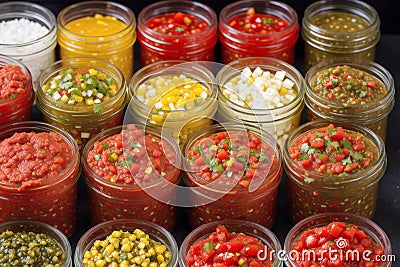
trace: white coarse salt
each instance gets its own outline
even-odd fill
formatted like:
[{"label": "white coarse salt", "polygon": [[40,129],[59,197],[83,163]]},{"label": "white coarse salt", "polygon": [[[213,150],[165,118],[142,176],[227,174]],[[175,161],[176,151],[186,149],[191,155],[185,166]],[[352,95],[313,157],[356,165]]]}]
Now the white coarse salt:
[{"label": "white coarse salt", "polygon": [[5,21],[0,21],[0,44],[21,44],[30,42],[36,40],[45,35],[49,32],[49,29],[36,22],[23,18],[16,19]]}]

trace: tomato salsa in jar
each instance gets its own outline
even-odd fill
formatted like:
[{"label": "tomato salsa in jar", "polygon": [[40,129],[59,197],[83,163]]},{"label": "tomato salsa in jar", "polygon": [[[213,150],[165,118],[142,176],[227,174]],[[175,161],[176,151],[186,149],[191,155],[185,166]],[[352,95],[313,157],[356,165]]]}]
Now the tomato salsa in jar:
[{"label": "tomato salsa in jar", "polygon": [[186,237],[181,246],[180,251],[180,266],[184,267],[205,266],[226,266],[237,267],[242,266],[265,267],[276,267],[280,266],[281,262],[272,251],[281,251],[280,243],[277,237],[268,229],[256,223],[242,220],[225,220],[205,224],[195,229]]},{"label": "tomato salsa in jar", "polygon": [[183,150],[186,165],[185,180],[186,185],[191,187],[193,206],[188,212],[189,221],[192,226],[196,227],[202,224],[223,219],[244,219],[261,224],[269,228],[273,226],[275,221],[278,186],[281,180],[282,166],[281,152],[274,138],[262,129],[248,125],[240,125],[228,123],[221,125],[214,125],[198,131],[190,136]]},{"label": "tomato salsa in jar", "polygon": [[75,139],[81,151],[89,139],[101,131],[121,124],[123,120],[124,108],[126,103],[125,80],[121,71],[113,65],[100,59],[80,57],[76,57],[58,61],[54,63],[46,70],[42,72],[39,78],[39,87],[36,92],[37,98],[37,107],[41,111],[43,120],[68,131]]},{"label": "tomato salsa in jar", "polygon": [[307,73],[305,77],[306,83],[306,93],[305,102],[308,109],[308,116],[309,120],[320,119],[341,123],[354,124],[367,127],[371,129],[385,141],[388,116],[394,105],[394,97],[395,91],[393,78],[389,72],[382,66],[376,63],[369,61],[365,61],[361,59],[342,58],[323,61],[311,68]]},{"label": "tomato salsa in jar", "polygon": [[373,267],[387,267],[391,266],[390,256],[392,252],[390,241],[383,229],[375,223],[367,218],[352,214],[342,213],[325,213],[308,217],[295,225],[289,232],[286,237],[284,244],[284,249],[286,253],[291,253],[286,262],[286,266],[290,267],[313,266],[333,266],[344,267],[348,266]]},{"label": "tomato salsa in jar", "polygon": [[253,0],[251,1],[240,1],[232,3],[223,8],[219,17],[219,39],[221,43],[221,61],[225,64],[243,57],[270,57],[282,60],[294,66],[295,54],[295,45],[298,39],[299,29],[297,14],[293,8],[283,2],[275,1],[269,1]]},{"label": "tomato salsa in jar", "polygon": [[287,176],[287,195],[289,214],[292,221],[296,222],[308,216],[325,212],[344,212],[357,214],[369,218],[373,217],[376,205],[378,190],[378,183],[386,170],[387,160],[383,142],[377,135],[367,128],[353,125],[336,126],[320,121],[313,121],[298,127],[288,138],[285,144],[284,154],[285,168]]},{"label": "tomato salsa in jar", "polygon": [[0,127],[0,192],[2,197],[0,201],[0,222],[16,220],[37,220],[54,226],[68,236],[72,235],[76,227],[77,181],[80,175],[80,167],[79,152],[76,143],[68,133],[54,126],[40,122],[19,122]]},{"label": "tomato salsa in jar", "polygon": [[122,126],[117,126],[102,132],[90,140],[85,146],[82,157],[84,177],[88,190],[88,199],[91,223],[96,224],[106,221],[125,218],[138,219],[154,222],[171,231],[176,224],[176,207],[165,203],[175,197],[177,183],[179,183],[180,167],[179,147],[172,139],[172,137],[153,128],[130,124]]},{"label": "tomato salsa in jar", "polygon": [[18,61],[6,56],[0,55],[0,125],[6,125],[13,122],[29,120],[31,115],[31,108],[35,98],[33,89],[32,78],[30,71],[26,67],[25,65]]},{"label": "tomato salsa in jar", "polygon": [[155,62],[167,60],[204,61],[214,61],[214,47],[217,41],[217,17],[214,11],[209,7],[199,2],[182,0],[181,1],[171,0],[157,2],[147,6],[139,13],[138,20],[138,41],[140,45],[141,61],[141,67]]}]

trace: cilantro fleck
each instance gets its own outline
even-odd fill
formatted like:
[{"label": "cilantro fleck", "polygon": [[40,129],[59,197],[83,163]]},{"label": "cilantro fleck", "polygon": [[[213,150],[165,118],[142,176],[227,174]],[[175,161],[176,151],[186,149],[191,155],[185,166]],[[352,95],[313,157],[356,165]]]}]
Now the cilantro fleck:
[{"label": "cilantro fleck", "polygon": [[328,134],[329,136],[336,135],[336,131],[334,129],[330,128],[328,130]]},{"label": "cilantro fleck", "polygon": [[43,149],[39,150],[40,155],[41,154],[44,154],[46,152],[44,151],[46,150]]},{"label": "cilantro fleck", "polygon": [[359,161],[363,159],[364,157],[362,153],[361,153],[356,152],[352,153],[353,160],[355,161]]},{"label": "cilantro fleck", "polygon": [[304,182],[308,184],[312,183],[313,181],[314,183],[314,178],[312,178],[306,177],[305,179],[304,177]]},{"label": "cilantro fleck", "polygon": [[346,139],[344,139],[340,141],[340,144],[345,148],[350,150],[352,149],[352,145],[350,141]]},{"label": "cilantro fleck", "polygon": [[334,158],[329,158],[329,161],[332,163],[334,163],[338,161]]},{"label": "cilantro fleck", "polygon": [[107,143],[103,143],[102,146],[105,150],[106,149],[110,148],[109,144]]},{"label": "cilantro fleck", "polygon": [[320,138],[321,138],[325,135],[323,133],[319,132],[314,132],[314,134]]},{"label": "cilantro fleck", "polygon": [[329,242],[328,240],[327,244],[330,246],[334,246],[335,244],[335,242],[330,240]]},{"label": "cilantro fleck", "polygon": [[132,164],[133,162],[129,160],[125,160],[118,162],[118,163],[117,165],[125,168],[129,168]]},{"label": "cilantro fleck", "polygon": [[365,97],[367,93],[364,91],[360,91],[359,96],[361,98]]},{"label": "cilantro fleck", "polygon": [[197,152],[200,156],[203,156],[204,152],[201,150],[199,145],[198,145],[194,147],[193,146],[193,150]]},{"label": "cilantro fleck", "polygon": [[184,32],[184,28],[180,27],[176,27],[174,30],[174,31],[179,33]]},{"label": "cilantro fleck", "polygon": [[210,241],[208,242],[203,245],[203,249],[207,251],[212,251],[214,248],[214,242],[212,241]]},{"label": "cilantro fleck", "polygon": [[193,156],[189,156],[189,160],[188,158],[189,162],[194,163],[195,162],[195,158]]},{"label": "cilantro fleck", "polygon": [[15,98],[16,94],[11,94],[9,97],[9,99],[11,99]]},{"label": "cilantro fleck", "polygon": [[264,162],[264,161],[268,162],[268,158],[267,158],[264,150],[261,150],[260,157],[259,158],[259,162]]},{"label": "cilantro fleck", "polygon": [[263,23],[266,24],[275,24],[276,23],[274,19],[270,18],[263,18]]},{"label": "cilantro fleck", "polygon": [[256,150],[258,149],[251,149],[250,154],[258,158],[260,157],[260,153]]},{"label": "cilantro fleck", "polygon": [[102,106],[101,104],[95,103],[93,106],[93,111],[97,114],[101,116],[102,114]]},{"label": "cilantro fleck", "polygon": [[101,159],[101,154],[95,154],[94,157],[95,160],[97,161]]},{"label": "cilantro fleck", "polygon": [[136,147],[136,143],[132,141],[131,141],[129,145],[131,146],[129,147]]},{"label": "cilantro fleck", "polygon": [[327,70],[323,72],[322,76],[325,77],[329,76],[330,72]]},{"label": "cilantro fleck", "polygon": [[304,160],[309,158],[309,155],[307,154],[303,154],[299,156],[298,159],[300,161]]},{"label": "cilantro fleck", "polygon": [[344,165],[348,165],[352,164],[352,161],[350,157],[348,157],[344,159],[342,161],[343,166]]}]

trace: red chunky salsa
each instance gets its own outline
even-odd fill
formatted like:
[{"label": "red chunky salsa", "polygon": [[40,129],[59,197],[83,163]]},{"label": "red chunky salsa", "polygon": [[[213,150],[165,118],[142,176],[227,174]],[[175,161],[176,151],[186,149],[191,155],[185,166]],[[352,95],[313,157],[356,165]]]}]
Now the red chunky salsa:
[{"label": "red chunky salsa", "polygon": [[72,159],[72,154],[71,149],[64,139],[56,133],[50,132],[45,132],[37,133],[32,132],[28,133],[16,133],[11,137],[0,142],[0,182],[20,185],[19,191],[23,191],[33,187],[41,186],[43,179],[51,178],[61,173],[68,165]]},{"label": "red chunky salsa", "polygon": [[145,134],[143,130],[131,126],[120,133],[98,141],[94,144],[93,149],[88,152],[87,161],[89,165],[96,174],[109,181],[121,184],[130,184],[147,182],[158,178],[167,174],[173,167],[172,162],[168,159],[174,159],[175,157],[170,146],[166,142],[151,134]]},{"label": "red chunky salsa", "polygon": [[209,24],[201,18],[195,15],[181,12],[174,13],[169,13],[160,15],[153,18],[146,22],[146,26],[158,32],[163,34],[174,35],[179,35],[183,36],[198,33],[203,31],[209,27]]},{"label": "red chunky salsa", "polygon": [[357,226],[352,224],[347,224],[338,220],[327,225],[310,229],[302,233],[293,246],[292,250],[298,252],[299,257],[296,261],[298,267],[316,266],[349,267],[379,267],[382,263],[381,257],[384,253],[384,249],[375,242],[372,237],[368,235],[361,229]]},{"label": "red chunky salsa", "polygon": [[277,164],[272,147],[261,140],[256,134],[237,131],[215,133],[205,138],[197,139],[186,154],[190,167],[196,172],[197,176],[203,178],[205,184],[206,183],[218,180],[218,183],[223,185],[238,184],[243,187],[248,187],[251,180],[264,178],[268,175],[271,165]]},{"label": "red chunky salsa", "polygon": [[256,13],[254,8],[249,8],[246,13],[237,16],[228,21],[229,26],[235,29],[246,33],[261,34],[270,34],[280,32],[288,27],[288,22],[278,17],[272,15],[266,14]]},{"label": "red chunky salsa", "polygon": [[[198,242],[191,246],[186,258],[186,262],[189,267],[205,266],[226,267],[268,267],[273,265],[272,257],[264,256],[266,245],[258,238],[244,234],[245,233],[228,232],[225,226],[218,226],[215,232],[211,233],[209,237]],[[264,257],[260,257],[261,254]]]},{"label": "red chunky salsa", "polygon": [[96,224],[114,219],[139,219],[153,222],[166,228],[172,230],[176,222],[176,207],[166,204],[167,201],[162,201],[158,199],[168,199],[174,196],[176,187],[170,185],[179,183],[179,169],[175,167],[177,156],[172,144],[166,139],[162,139],[154,132],[150,131],[146,133],[143,129],[139,129],[134,125],[127,125],[123,129],[116,127],[106,138],[96,141],[86,155],[86,161],[84,165],[85,177],[88,187],[88,200],[92,223]]},{"label": "red chunky salsa", "polygon": [[297,138],[289,149],[290,156],[297,164],[310,171],[322,174],[344,176],[362,171],[375,163],[379,157],[377,147],[369,140],[359,133],[352,131],[343,129],[342,127],[336,127],[332,124],[327,127],[309,131]]},{"label": "red chunky salsa", "polygon": [[27,84],[28,80],[28,76],[23,72],[20,66],[10,65],[10,64],[0,68],[0,100],[5,99],[13,99],[18,95],[23,93]]}]

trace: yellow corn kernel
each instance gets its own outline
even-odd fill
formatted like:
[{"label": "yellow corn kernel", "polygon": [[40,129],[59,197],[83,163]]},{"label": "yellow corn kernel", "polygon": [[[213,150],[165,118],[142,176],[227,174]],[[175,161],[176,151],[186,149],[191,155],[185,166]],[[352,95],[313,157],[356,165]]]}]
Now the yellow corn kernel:
[{"label": "yellow corn kernel", "polygon": [[145,235],[145,234],[142,230],[138,229],[136,229],[135,228],[134,233],[137,237],[139,237],[143,235]]},{"label": "yellow corn kernel", "polygon": [[81,96],[75,95],[74,99],[76,103],[77,102],[79,103],[83,101],[83,97]]},{"label": "yellow corn kernel", "polygon": [[94,247],[98,247],[102,245],[100,244],[103,243],[99,240],[96,240],[94,243]]},{"label": "yellow corn kernel", "polygon": [[130,244],[123,244],[121,248],[121,251],[126,252],[130,252],[131,251],[131,247]]},{"label": "yellow corn kernel", "polygon": [[50,84],[45,84],[44,86],[43,84],[42,90],[45,92],[49,91],[47,90],[50,89]]},{"label": "yellow corn kernel", "polygon": [[141,257],[137,256],[132,260],[137,264],[141,264],[143,260]]},{"label": "yellow corn kernel", "polygon": [[136,239],[136,235],[135,234],[131,234],[129,237],[130,242],[131,241],[135,241]]},{"label": "yellow corn kernel", "polygon": [[87,87],[88,86],[84,83],[81,83],[80,85],[83,90],[85,90]]},{"label": "yellow corn kernel", "polygon": [[122,239],[121,244],[128,244],[130,241],[131,240],[127,237],[126,237]]},{"label": "yellow corn kernel", "polygon": [[103,102],[108,100],[109,99],[111,98],[108,96],[104,96],[103,98]]},{"label": "yellow corn kernel", "polygon": [[197,96],[201,96],[199,95],[204,91],[203,88],[199,87],[197,87],[193,90],[194,92]]},{"label": "yellow corn kernel", "polygon": [[106,74],[104,73],[98,73],[97,76],[99,80],[104,80],[106,78]]},{"label": "yellow corn kernel", "polygon": [[157,254],[157,261],[160,262],[164,262],[164,260],[165,260],[163,255],[159,254],[158,256]]},{"label": "yellow corn kernel", "polygon": [[69,98],[65,93],[61,98],[60,97],[61,102],[66,103],[68,102]]},{"label": "yellow corn kernel", "polygon": [[140,238],[140,242],[143,242],[145,245],[146,246],[150,245],[149,244],[149,240],[146,238]]},{"label": "yellow corn kernel", "polygon": [[166,267],[167,265],[168,264],[164,262],[160,264],[160,267]]},{"label": "yellow corn kernel", "polygon": [[106,260],[98,260],[97,262],[96,260],[95,266],[98,267],[102,267],[107,264]]},{"label": "yellow corn kernel", "polygon": [[84,255],[84,258],[88,258],[88,259],[92,257],[92,253],[90,251],[86,251]]},{"label": "yellow corn kernel", "polygon": [[118,156],[115,152],[110,155],[110,156],[112,159],[112,160],[116,161],[118,158]]},{"label": "yellow corn kernel", "polygon": [[140,249],[144,249],[145,245],[143,242],[139,242],[138,247]]},{"label": "yellow corn kernel", "polygon": [[171,255],[169,251],[167,251],[164,253],[164,257],[168,259],[172,258],[171,257]]},{"label": "yellow corn kernel", "polygon": [[166,248],[164,245],[157,245],[154,249],[156,250],[154,251],[158,254],[161,254],[165,252]]},{"label": "yellow corn kernel", "polygon": [[154,114],[152,115],[151,116],[152,120],[157,121],[155,122],[159,122],[163,121],[163,116],[155,114]]},{"label": "yellow corn kernel", "polygon": [[117,87],[116,84],[111,84],[109,87],[110,89],[116,91]]},{"label": "yellow corn kernel", "polygon": [[149,265],[149,267],[157,267],[157,263],[153,262],[152,261]]},{"label": "yellow corn kernel", "polygon": [[112,253],[114,250],[114,246],[110,244],[105,248],[105,251],[108,253]]},{"label": "yellow corn kernel", "polygon": [[85,104],[88,105],[94,105],[94,101],[93,98],[86,98],[85,100]]},{"label": "yellow corn kernel", "polygon": [[98,250],[95,249],[91,251],[92,257],[94,257],[98,255]]},{"label": "yellow corn kernel", "polygon": [[91,67],[88,71],[90,75],[97,75],[97,70],[96,70],[92,68]]},{"label": "yellow corn kernel", "polygon": [[282,87],[279,92],[281,96],[282,95],[285,95],[288,91],[288,89],[283,87]]},{"label": "yellow corn kernel", "polygon": [[183,19],[183,22],[188,25],[193,21],[188,17],[185,16]]},{"label": "yellow corn kernel", "polygon": [[116,259],[120,258],[118,257],[120,256],[118,251],[113,251],[111,254],[112,257]]},{"label": "yellow corn kernel", "polygon": [[110,91],[109,89],[109,93],[112,97],[113,96],[116,94],[116,90],[112,89]]}]

